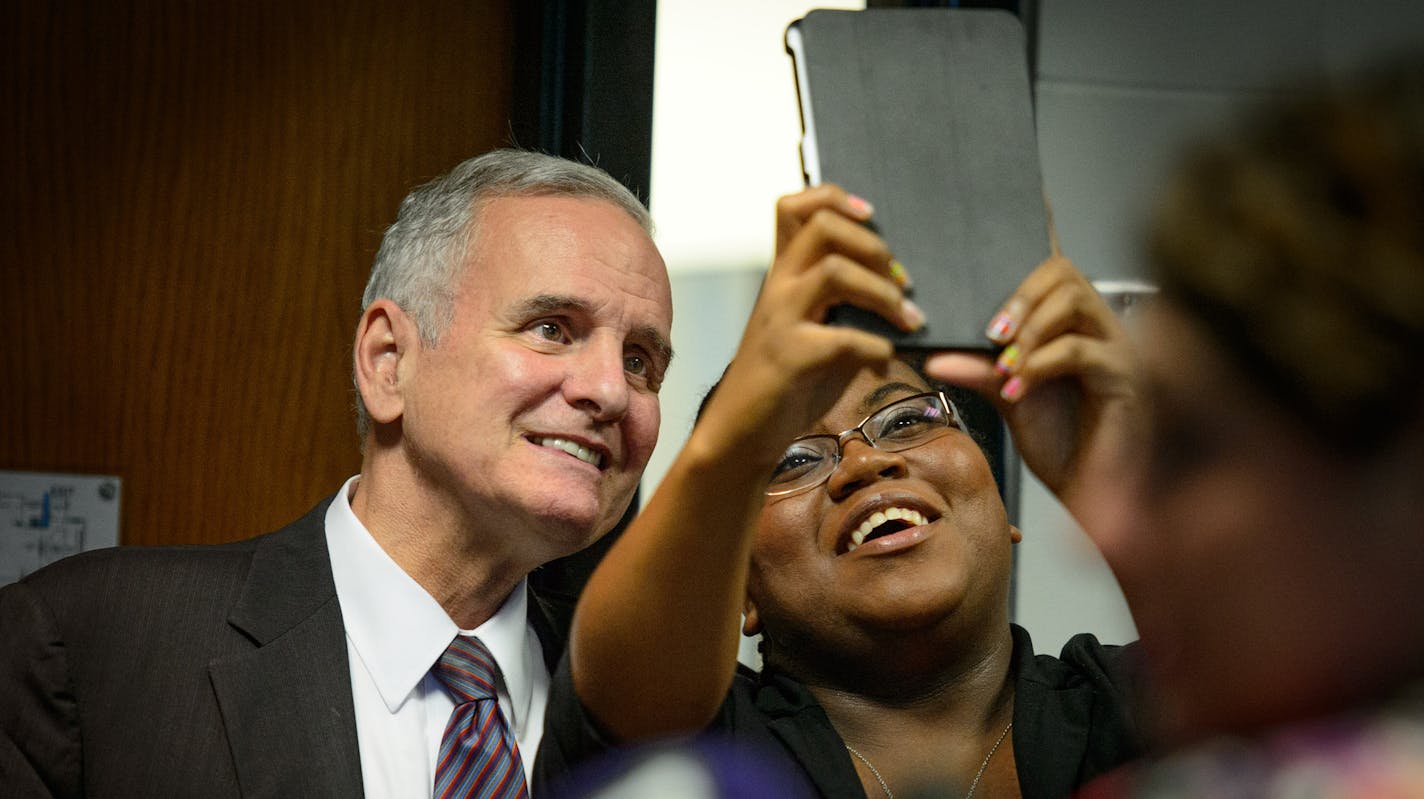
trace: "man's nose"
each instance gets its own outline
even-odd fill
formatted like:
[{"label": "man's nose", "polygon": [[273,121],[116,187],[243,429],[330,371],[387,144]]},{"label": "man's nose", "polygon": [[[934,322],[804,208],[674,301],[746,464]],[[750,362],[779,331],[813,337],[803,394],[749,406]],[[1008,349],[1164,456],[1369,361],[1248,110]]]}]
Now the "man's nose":
[{"label": "man's nose", "polygon": [[621,418],[627,411],[629,398],[629,387],[624,365],[624,355],[622,342],[603,339],[592,339],[573,356],[563,382],[563,394],[570,405],[589,411],[597,421],[614,421]]}]

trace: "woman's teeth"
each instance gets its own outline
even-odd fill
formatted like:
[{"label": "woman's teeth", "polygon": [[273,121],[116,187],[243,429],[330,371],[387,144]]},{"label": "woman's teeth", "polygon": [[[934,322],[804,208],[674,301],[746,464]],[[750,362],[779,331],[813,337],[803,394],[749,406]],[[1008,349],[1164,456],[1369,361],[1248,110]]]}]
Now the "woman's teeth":
[{"label": "woman's teeth", "polygon": [[896,507],[891,507],[881,511],[875,512],[863,522],[851,535],[851,539],[847,551],[855,551],[874,530],[889,521],[905,521],[905,527],[921,526],[927,523],[927,519],[919,512],[912,509]]}]

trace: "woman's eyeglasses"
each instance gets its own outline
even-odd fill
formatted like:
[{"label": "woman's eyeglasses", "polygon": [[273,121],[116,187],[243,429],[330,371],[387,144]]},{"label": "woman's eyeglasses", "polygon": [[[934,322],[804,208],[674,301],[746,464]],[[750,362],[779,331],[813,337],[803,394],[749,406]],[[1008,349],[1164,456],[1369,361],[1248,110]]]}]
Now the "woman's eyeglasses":
[{"label": "woman's eyeglasses", "polygon": [[929,392],[898,400],[875,411],[856,426],[836,435],[825,434],[804,436],[793,441],[777,464],[766,492],[767,496],[783,496],[800,492],[819,486],[832,475],[841,459],[844,445],[850,436],[858,434],[871,446],[890,452],[898,452],[924,444],[950,429],[964,429],[956,408],[941,392]]}]

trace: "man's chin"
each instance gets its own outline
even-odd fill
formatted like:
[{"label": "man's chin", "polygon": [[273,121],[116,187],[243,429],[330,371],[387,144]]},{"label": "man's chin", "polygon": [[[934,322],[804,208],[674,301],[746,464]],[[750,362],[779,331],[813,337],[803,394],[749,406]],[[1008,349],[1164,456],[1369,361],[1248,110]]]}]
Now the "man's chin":
[{"label": "man's chin", "polygon": [[606,485],[597,486],[568,481],[548,480],[542,484],[530,486],[520,493],[518,501],[528,522],[528,533],[542,540],[548,550],[559,552],[549,557],[559,557],[586,547],[610,531],[617,525],[632,502],[634,491],[632,487],[621,496],[609,498]]},{"label": "man's chin", "polygon": [[604,536],[616,526],[623,514],[611,515],[606,512],[601,513],[586,509],[555,506],[546,506],[537,515],[535,523],[539,529],[539,535],[549,546],[558,551],[551,557],[562,557],[585,548]]}]

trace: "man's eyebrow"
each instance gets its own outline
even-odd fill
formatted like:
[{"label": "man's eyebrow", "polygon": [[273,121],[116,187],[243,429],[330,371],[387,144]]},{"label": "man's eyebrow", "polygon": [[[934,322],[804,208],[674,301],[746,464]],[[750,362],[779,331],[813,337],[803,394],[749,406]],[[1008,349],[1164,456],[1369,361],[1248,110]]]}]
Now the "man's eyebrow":
[{"label": "man's eyebrow", "polygon": [[[592,307],[586,301],[570,295],[554,294],[540,294],[526,299],[516,307],[516,315],[520,318],[534,317],[561,312],[575,312],[592,316]],[[674,354],[672,345],[662,333],[651,326],[638,326],[631,331],[631,336],[645,343],[659,361],[662,367],[666,368],[671,362]]]},{"label": "man's eyebrow", "polygon": [[516,307],[516,315],[520,317],[544,315],[561,311],[576,311],[584,313],[591,313],[592,309],[588,303],[576,297],[568,295],[541,294],[526,299]]}]

